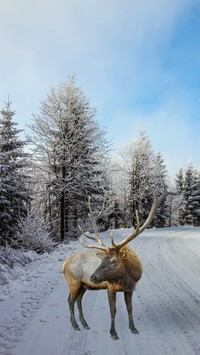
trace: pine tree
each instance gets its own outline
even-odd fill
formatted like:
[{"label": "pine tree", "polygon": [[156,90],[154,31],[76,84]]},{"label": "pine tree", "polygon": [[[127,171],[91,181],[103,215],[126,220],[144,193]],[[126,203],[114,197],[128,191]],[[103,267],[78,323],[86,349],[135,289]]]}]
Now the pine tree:
[{"label": "pine tree", "polygon": [[200,225],[200,172],[194,168],[193,164],[189,163],[188,167],[186,169],[184,173],[182,168],[177,172],[175,183],[176,181],[176,187],[179,192],[179,197],[177,201],[178,219],[180,224],[185,225],[187,224],[196,226]]},{"label": "pine tree", "polygon": [[[44,191],[48,189],[48,196],[46,197],[48,213],[52,223],[57,231],[60,231],[61,241],[66,237],[76,237],[78,220],[83,220],[87,215],[87,211],[86,206],[89,193],[95,195],[101,200],[103,195],[106,182],[106,175],[102,167],[102,160],[105,159],[107,152],[107,143],[105,137],[105,132],[101,130],[95,118],[96,110],[92,107],[80,88],[75,86],[74,77],[69,82],[60,85],[57,90],[51,89],[50,93],[41,103],[40,114],[34,116],[34,121],[31,126],[32,132],[31,140],[35,147],[35,154],[38,162],[40,163],[41,171],[46,173],[46,187]],[[59,219],[60,225],[57,224]]]},{"label": "pine tree", "polygon": [[[117,188],[120,190],[120,195],[118,192],[119,199],[123,198],[122,208],[125,212],[124,220],[131,220],[131,224],[134,225],[136,220],[135,215],[136,208],[139,212],[141,223],[146,220],[149,212],[149,207],[151,204],[151,195],[147,189],[147,181],[154,186],[158,195],[162,194],[163,186],[163,182],[166,177],[166,169],[163,158],[159,152],[156,156],[153,150],[149,139],[143,130],[136,139],[125,147],[121,153],[121,160],[119,163],[119,172]],[[164,200],[159,207],[153,223],[157,226],[163,226],[167,217],[167,209]],[[127,205],[129,206],[128,217],[127,216]]]},{"label": "pine tree", "polygon": [[184,190],[185,178],[184,173],[182,168],[180,168],[176,176],[175,181],[176,188],[177,190],[179,195],[177,199],[176,200],[176,204],[178,217],[178,221],[177,221],[180,225],[184,225],[185,221],[184,220],[185,208],[186,200],[185,202]]},{"label": "pine tree", "polygon": [[138,210],[142,224],[148,214],[149,199],[150,197],[147,191],[145,191],[147,183],[152,177],[153,165],[153,161],[154,153],[149,139],[142,130],[139,135],[134,141],[131,147],[131,161],[129,178],[130,190],[129,200],[130,202],[130,213],[132,217],[132,223],[134,226],[136,221],[135,216],[135,211]]},{"label": "pine tree", "polygon": [[183,216],[184,224],[193,225],[194,223],[194,206],[193,191],[195,179],[194,170],[192,163],[190,163],[187,168],[185,172],[184,187],[184,188],[185,208],[183,214]]},{"label": "pine tree", "polygon": [[[167,174],[166,166],[164,162],[164,160],[159,152],[155,157],[153,160],[154,161],[153,168],[153,181],[156,187],[156,191],[158,197],[162,194],[163,187],[163,183],[165,182]],[[157,227],[165,227],[166,225],[166,221],[170,218],[170,214],[167,202],[165,198],[160,204],[157,209],[156,214],[153,220],[151,225]]]},{"label": "pine tree", "polygon": [[193,181],[191,187],[192,189],[190,198],[190,202],[192,206],[193,225],[195,226],[199,226],[200,224],[200,172],[197,171],[199,170],[194,170],[193,179]]},{"label": "pine tree", "polygon": [[183,192],[184,186],[184,175],[183,170],[184,169],[180,168],[176,176],[175,183],[176,181],[176,187],[179,192],[179,193]]},{"label": "pine tree", "polygon": [[25,142],[21,140],[18,136],[21,131],[16,128],[16,124],[13,119],[15,112],[11,110],[11,103],[9,100],[0,112],[0,234],[3,239],[9,241],[11,245],[14,241],[16,232],[17,221],[19,217],[25,215],[27,210],[27,206],[29,202],[30,196],[29,190],[26,186],[27,176],[24,172],[27,162],[28,155],[24,151]]}]

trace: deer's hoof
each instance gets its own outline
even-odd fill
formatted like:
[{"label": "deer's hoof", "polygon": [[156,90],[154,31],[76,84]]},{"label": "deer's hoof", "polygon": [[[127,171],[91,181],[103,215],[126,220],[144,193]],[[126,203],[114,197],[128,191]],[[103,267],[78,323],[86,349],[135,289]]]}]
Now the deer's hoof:
[{"label": "deer's hoof", "polygon": [[132,328],[134,329],[131,329],[131,332],[134,334],[139,334],[139,332],[136,328]]},{"label": "deer's hoof", "polygon": [[114,334],[111,334],[112,339],[114,340],[118,340],[119,338],[117,334],[118,333]]}]

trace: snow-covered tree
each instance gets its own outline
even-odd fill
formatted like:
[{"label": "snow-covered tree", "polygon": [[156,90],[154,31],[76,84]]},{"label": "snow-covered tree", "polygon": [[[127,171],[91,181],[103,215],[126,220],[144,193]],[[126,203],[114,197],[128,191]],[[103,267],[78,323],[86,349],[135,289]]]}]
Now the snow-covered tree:
[{"label": "snow-covered tree", "polygon": [[[156,191],[159,196],[162,192],[163,188],[163,182],[166,176],[166,169],[163,158],[162,158],[160,153],[156,155],[153,150],[149,139],[143,130],[136,139],[125,147],[121,152],[121,157],[118,163],[118,171],[116,188],[120,193],[118,192],[119,199],[122,204],[122,208],[126,215],[125,220],[131,220],[131,224],[135,225],[135,210],[137,209],[139,212],[141,223],[147,218],[149,211],[149,207],[151,204],[151,198],[150,193],[146,190],[147,182],[155,186]],[[164,200],[158,209],[156,218],[154,223],[156,224],[163,225],[166,217],[166,210],[165,201]],[[128,212],[128,218],[126,217]]]},{"label": "snow-covered tree", "polygon": [[180,168],[176,176],[175,183],[176,181],[176,187],[180,194],[183,191],[184,187],[184,177],[183,168]]},{"label": "snow-covered tree", "polygon": [[[163,157],[162,157],[160,151],[153,159],[153,173],[152,180],[155,185],[157,194],[157,196],[161,196],[163,189],[163,184],[166,183],[167,172]],[[169,199],[164,199],[160,204],[157,209],[157,211],[151,225],[154,226],[158,227],[162,227],[166,226],[166,222],[167,220],[170,216],[170,212],[168,207],[168,203]]]},{"label": "snow-covered tree", "polygon": [[200,175],[198,171],[194,169],[194,167],[192,163],[190,163],[185,172],[184,194],[185,200],[184,222],[184,224],[195,225],[199,225],[200,217]]},{"label": "snow-covered tree", "polygon": [[128,215],[125,219],[130,221],[133,226],[135,223],[135,209],[139,210],[140,218],[143,219],[144,215],[144,208],[142,208],[143,203],[145,199],[145,192],[146,184],[149,179],[151,175],[152,168],[152,164],[151,158],[153,153],[151,147],[149,139],[145,136],[144,132],[141,132],[138,138],[124,147],[120,153],[119,168],[119,176],[120,186],[117,186],[117,188],[122,188],[121,195],[124,199],[123,203],[124,205],[123,209]]},{"label": "snow-covered tree", "polygon": [[183,225],[184,223],[185,205],[186,201],[184,195],[184,190],[185,178],[183,170],[183,168],[180,168],[178,171],[177,175],[176,173],[175,183],[177,191],[178,191],[179,197],[177,201],[177,208],[178,220],[178,224]]},{"label": "snow-covered tree", "polygon": [[19,134],[21,131],[16,128],[16,124],[13,120],[15,112],[11,110],[11,103],[9,100],[0,112],[0,236],[11,244],[14,244],[16,226],[18,217],[26,214],[28,203],[29,205],[30,192],[26,184],[28,177],[25,173],[25,168],[28,164],[28,155],[24,152],[25,142],[19,138]]},{"label": "snow-covered tree", "polygon": [[[128,167],[129,161],[129,155],[123,154],[123,151],[119,156],[114,158],[112,163],[113,167],[112,172],[111,170],[110,174],[112,181],[113,201],[118,202],[118,204],[121,214],[120,212],[120,217],[121,223],[123,220],[122,226],[131,227],[132,225],[130,216],[129,195],[129,171]],[[120,221],[117,222],[120,224]]]},{"label": "snow-covered tree", "polygon": [[52,251],[53,247],[55,246],[55,242],[52,240],[51,235],[50,229],[42,217],[31,212],[28,212],[27,216],[23,218],[19,218],[17,228],[18,240],[22,249],[26,251],[32,250],[38,253],[48,252]]},{"label": "snow-covered tree", "polygon": [[193,225],[196,226],[200,226],[200,171],[196,170],[195,173],[194,180],[192,188],[193,188],[192,196],[193,206]]},{"label": "snow-covered tree", "polygon": [[193,211],[194,209],[193,189],[194,185],[195,178],[194,173],[194,168],[192,164],[193,163],[190,163],[187,168],[185,172],[184,185],[184,190],[185,206],[184,210],[183,217],[184,224],[193,225],[194,219]]},{"label": "snow-covered tree", "polygon": [[49,220],[60,233],[62,241],[66,237],[75,237],[76,233],[78,220],[86,218],[87,214],[86,206],[88,195],[92,194],[97,196],[97,200],[102,198],[106,183],[106,175],[104,169],[102,169],[102,161],[106,159],[108,145],[105,137],[105,133],[99,126],[95,118],[96,110],[92,107],[80,88],[76,86],[73,78],[67,83],[62,84],[56,89],[51,89],[50,92],[41,103],[39,114],[33,116],[33,124],[31,125],[32,133],[30,140],[33,143],[37,166],[41,171],[45,185],[43,189],[43,195],[47,208],[47,213]]},{"label": "snow-covered tree", "polygon": [[194,168],[193,164],[189,163],[184,173],[182,168],[180,169],[176,177],[176,185],[178,190],[181,197],[179,209],[179,224],[183,225],[187,224],[197,226],[200,224],[200,174],[198,170]]}]

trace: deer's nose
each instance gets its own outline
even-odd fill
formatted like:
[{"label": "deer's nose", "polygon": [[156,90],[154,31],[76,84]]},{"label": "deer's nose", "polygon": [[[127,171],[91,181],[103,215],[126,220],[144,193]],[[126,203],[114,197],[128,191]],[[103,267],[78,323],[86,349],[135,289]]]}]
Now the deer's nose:
[{"label": "deer's nose", "polygon": [[93,274],[90,279],[91,281],[95,283],[96,282],[98,282],[98,278]]}]

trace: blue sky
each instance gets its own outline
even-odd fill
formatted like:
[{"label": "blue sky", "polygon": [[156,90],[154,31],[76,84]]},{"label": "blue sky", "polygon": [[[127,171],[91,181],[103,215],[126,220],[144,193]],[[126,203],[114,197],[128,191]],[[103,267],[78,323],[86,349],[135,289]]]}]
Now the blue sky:
[{"label": "blue sky", "polygon": [[33,113],[38,113],[40,100],[44,98],[50,89],[68,80],[68,76],[76,74],[76,84],[81,87],[93,106],[98,110],[97,118],[101,126],[106,128],[108,139],[112,139],[115,152],[139,135],[139,131],[144,130],[149,138],[155,151],[161,153],[171,174],[176,173],[179,168],[187,166],[188,161],[192,161],[195,167],[200,168],[200,7],[200,2],[196,0],[49,0],[0,0],[0,41],[1,45],[0,66],[0,107],[7,100],[8,94],[13,104],[12,108],[16,111],[15,119],[19,124],[19,128],[26,129],[26,123],[30,123]]}]

